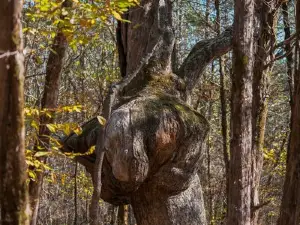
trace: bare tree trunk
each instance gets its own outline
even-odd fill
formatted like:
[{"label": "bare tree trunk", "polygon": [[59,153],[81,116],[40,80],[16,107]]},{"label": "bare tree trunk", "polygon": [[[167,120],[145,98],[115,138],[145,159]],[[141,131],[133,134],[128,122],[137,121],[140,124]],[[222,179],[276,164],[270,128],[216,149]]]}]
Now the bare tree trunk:
[{"label": "bare tree trunk", "polygon": [[227,105],[225,89],[225,78],[224,63],[222,58],[219,59],[220,83],[220,92],[221,112],[221,120],[222,138],[223,144],[222,142],[223,150],[223,158],[225,166],[226,186],[225,184],[226,190],[225,188],[226,200],[226,215],[227,217],[228,207],[228,203],[229,183],[229,166],[228,139],[228,135],[227,114]]},{"label": "bare tree trunk", "polygon": [[118,225],[118,213],[119,207],[117,206],[112,206],[111,215],[111,220],[110,224],[113,225]]},{"label": "bare tree trunk", "polygon": [[[289,42],[283,47],[285,47],[286,59],[287,73],[289,86],[290,96],[291,116],[291,118],[293,115],[292,111],[293,111],[295,84],[295,79],[294,75],[296,76],[293,71],[293,53],[294,47],[293,49],[290,42]],[[285,40],[289,39],[291,36],[291,31],[289,18],[288,3],[288,2],[284,3],[283,2],[282,9],[283,20],[284,24]],[[290,147],[291,135],[290,133],[289,137],[287,153],[287,160],[288,160],[290,152]],[[292,128],[292,123],[293,117],[290,120],[290,131]]]},{"label": "bare tree trunk", "polygon": [[23,45],[21,17],[22,13],[22,2],[18,0],[3,0],[0,5],[0,97],[0,197],[1,219],[0,223],[4,225],[25,225],[29,224],[29,217],[30,212],[28,202],[28,191],[26,182],[27,176],[25,158],[25,143],[24,106],[24,66]]},{"label": "bare tree trunk", "polygon": [[[55,111],[57,105],[59,90],[59,83],[62,71],[63,66],[63,62],[67,47],[67,41],[62,29],[64,29],[60,28],[57,33],[54,39],[53,44],[51,48],[52,50],[49,55],[46,70],[45,86],[43,95],[41,108]],[[43,172],[36,172],[36,181],[30,181],[29,185],[30,203],[33,214],[31,220],[31,225],[36,225],[37,221],[39,202],[39,197],[43,180]],[[34,148],[35,151],[39,151],[38,147],[44,151],[49,150],[49,140],[50,130],[46,126],[46,124],[53,123],[54,119],[53,114],[51,118],[45,114],[40,116],[40,124],[39,128],[38,141]],[[63,3],[62,7],[71,7],[72,3],[68,0]],[[46,158],[40,159],[44,162],[46,162]]]},{"label": "bare tree trunk", "polygon": [[74,216],[74,225],[77,225],[78,221],[78,211],[77,207],[78,203],[77,204],[78,197],[77,199],[78,191],[77,180],[78,168],[78,164],[79,163],[75,162],[75,166],[74,179],[74,213],[75,211]]},{"label": "bare tree trunk", "polygon": [[[206,146],[207,164],[207,179],[208,185],[207,183],[208,188],[208,192],[207,190],[208,196],[208,210],[207,208],[208,214],[208,223],[211,224],[212,224],[213,214],[213,196],[211,182],[211,153],[210,151],[212,150],[211,146],[210,135],[210,131],[207,136]],[[213,107],[212,102],[209,102],[208,109],[208,114],[207,119],[210,124],[211,121],[213,111],[212,108]]]},{"label": "bare tree trunk", "polygon": [[251,217],[251,180],[252,182],[251,164],[252,132],[251,134],[252,124],[252,85],[253,73],[254,51],[254,0],[235,0],[235,7],[234,28],[233,47],[233,53],[234,57],[233,66],[232,93],[231,106],[231,137],[232,135],[230,150],[230,169],[229,186],[228,225],[250,225]]},{"label": "bare tree trunk", "polygon": [[118,225],[128,225],[128,205],[121,205],[123,206],[119,206],[118,215]]},{"label": "bare tree trunk", "polygon": [[[224,61],[222,57],[220,57],[219,59],[219,63],[220,85],[220,92],[221,114],[221,122],[222,138],[223,144],[222,142],[223,150],[223,158],[225,166],[226,186],[225,192],[226,198],[226,213],[225,217],[227,217],[228,208],[228,204],[229,182],[229,163],[228,142],[228,135],[227,114],[227,105],[225,87],[225,76],[224,65]],[[220,2],[219,0],[215,0],[216,16],[217,29],[218,35],[221,33],[220,9]]]},{"label": "bare tree trunk", "polygon": [[[299,175],[300,153],[300,140],[299,136],[300,128],[300,66],[300,37],[298,36],[296,41],[295,58],[295,75],[294,73],[295,78],[292,109],[291,122],[291,128],[290,139],[288,149],[287,169],[286,173],[281,206],[280,211],[280,215],[278,221],[278,225],[296,225],[300,223],[300,179]],[[300,33],[300,1],[298,0],[296,4],[296,32]]]},{"label": "bare tree trunk", "polygon": [[258,218],[260,206],[259,197],[259,187],[263,164],[263,152],[265,128],[266,126],[267,112],[269,81],[269,75],[272,71],[273,65],[273,51],[275,44],[275,36],[276,32],[275,30],[277,18],[277,1],[270,0],[268,1],[261,1],[255,5],[257,27],[261,27],[258,33],[259,37],[257,41],[255,59],[254,67],[253,88],[252,118],[252,168],[253,178],[251,194],[251,224],[256,225],[258,222]]},{"label": "bare tree trunk", "polygon": [[[210,1],[212,0],[206,0],[206,4],[205,9],[206,9],[205,14],[205,21],[208,25],[209,24],[210,8]],[[208,37],[208,26],[205,26],[205,31],[204,36],[206,40]]]},{"label": "bare tree trunk", "polygon": [[[293,68],[293,48],[292,48],[290,43],[288,42],[285,46],[286,60],[288,61],[286,62],[287,68],[287,72],[289,84],[290,96],[290,104],[292,105],[293,96],[294,86],[294,80],[292,68]],[[289,39],[291,36],[291,31],[289,17],[288,6],[288,2],[284,2],[282,5],[282,11],[284,26],[285,40]]]}]

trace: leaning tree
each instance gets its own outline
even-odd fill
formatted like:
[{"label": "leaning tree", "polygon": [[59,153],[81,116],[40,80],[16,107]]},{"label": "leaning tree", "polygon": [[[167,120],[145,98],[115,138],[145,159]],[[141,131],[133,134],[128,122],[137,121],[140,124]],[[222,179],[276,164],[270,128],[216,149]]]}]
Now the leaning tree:
[{"label": "leaning tree", "polygon": [[[96,117],[82,126],[83,131],[80,135],[72,134],[62,140],[64,152],[86,153],[92,145],[96,145],[95,154],[77,157],[78,161],[83,164],[92,175],[94,186],[91,215],[93,224],[97,224],[98,201],[99,197],[115,205],[131,204],[138,224],[144,225],[149,224],[206,224],[202,192],[198,174],[199,160],[201,156],[201,147],[209,128],[208,124],[204,117],[189,107],[192,91],[207,65],[215,58],[220,56],[230,50],[232,39],[232,30],[228,29],[215,38],[198,42],[192,49],[190,53],[180,66],[172,67],[172,56],[174,41],[174,34],[172,24],[172,0],[142,0],[140,5],[129,10],[124,16],[130,23],[119,22],[116,34],[122,80],[111,87],[105,101],[103,116],[107,121],[104,127],[100,125]],[[171,68],[180,68],[173,72]]]}]

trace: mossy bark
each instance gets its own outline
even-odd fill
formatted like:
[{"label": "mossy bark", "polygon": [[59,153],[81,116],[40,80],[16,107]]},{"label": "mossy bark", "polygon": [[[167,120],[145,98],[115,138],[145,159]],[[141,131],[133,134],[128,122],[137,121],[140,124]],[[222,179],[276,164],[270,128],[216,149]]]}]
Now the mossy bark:
[{"label": "mossy bark", "polygon": [[[187,100],[187,94],[193,87],[191,83],[195,84],[210,61],[231,49],[231,28],[215,39],[208,40],[198,43],[189,55],[178,72],[178,76],[171,72],[171,56],[173,51],[174,39],[172,24],[172,2],[168,0],[142,0],[140,6],[129,10],[125,17],[132,23],[119,23],[117,32],[122,80],[111,87],[104,108],[103,116],[108,119],[104,129],[98,124],[93,125],[93,120],[83,126],[85,131],[79,136],[72,134],[63,140],[63,151],[86,152],[92,144],[96,144],[97,148],[96,154],[76,158],[94,175],[94,193],[101,191],[101,196],[104,200],[116,205],[132,204],[138,224],[206,224],[205,213],[201,187],[197,173],[201,151],[201,147],[208,129],[208,124],[204,118],[185,104],[182,100]],[[92,217],[93,223],[97,223],[97,207],[92,207],[94,212]],[[99,157],[104,149],[103,167],[99,169],[100,162]]]},{"label": "mossy bark", "polygon": [[[138,95],[127,103],[114,110],[105,128],[105,141],[104,145],[106,150],[102,175],[102,190],[101,197],[112,204],[119,205],[131,203],[133,207],[138,224],[154,224],[158,221],[164,221],[164,224],[206,224],[201,188],[199,178],[197,174],[201,152],[201,146],[208,130],[208,123],[201,115],[176,98],[167,94],[158,95],[147,92],[147,95]],[[69,150],[76,149],[74,146],[82,146],[76,142],[84,139],[74,137],[68,139],[65,145],[77,143],[73,146],[70,146]]]}]

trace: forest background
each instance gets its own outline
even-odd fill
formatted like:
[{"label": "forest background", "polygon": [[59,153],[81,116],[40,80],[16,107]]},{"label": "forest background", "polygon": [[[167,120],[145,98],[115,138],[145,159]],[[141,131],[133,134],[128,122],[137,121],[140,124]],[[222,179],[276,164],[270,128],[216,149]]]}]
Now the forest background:
[{"label": "forest background", "polygon": [[[24,90],[26,136],[25,140],[27,171],[30,197],[39,195],[38,210],[34,211],[37,224],[88,224],[90,202],[93,192],[93,186],[90,176],[84,167],[74,160],[75,154],[64,154],[60,152],[61,145],[58,140],[63,135],[82,132],[80,125],[91,118],[96,117],[102,114],[106,94],[110,85],[121,79],[116,31],[119,23],[131,23],[124,18],[129,7],[140,7],[138,1],[131,0],[100,1],[102,0],[86,1],[76,0],[70,1],[25,0],[23,4],[22,21],[24,40],[24,56],[25,83]],[[266,9],[264,13],[272,14],[272,23],[268,24],[267,42],[271,42],[270,49],[264,48],[264,52],[268,51],[268,57],[259,59],[268,68],[263,77],[263,82],[253,86],[260,93],[263,107],[260,115],[263,119],[259,125],[263,132],[259,144],[263,158],[257,187],[259,191],[258,224],[276,224],[279,217],[284,183],[286,178],[286,169],[291,132],[291,110],[297,91],[297,54],[299,50],[299,31],[296,26],[299,1],[279,1],[277,5],[272,5],[275,1],[265,0],[263,4]],[[221,224],[226,221],[228,193],[230,154],[230,122],[232,118],[230,105],[232,98],[233,86],[232,52],[230,51],[220,57],[216,58],[209,63],[193,90],[191,101],[192,107],[206,117],[210,124],[210,129],[203,147],[203,155],[201,159],[199,173],[202,185],[208,224]],[[172,2],[173,10],[172,14],[175,37],[175,46],[172,57],[173,71],[177,71],[197,42],[217,37],[226,30],[230,29],[234,20],[234,0],[176,0]],[[102,224],[136,224],[131,206],[113,206],[102,201],[100,211]],[[5,52],[0,52],[0,58],[6,57]],[[106,123],[99,117],[101,123]]]}]

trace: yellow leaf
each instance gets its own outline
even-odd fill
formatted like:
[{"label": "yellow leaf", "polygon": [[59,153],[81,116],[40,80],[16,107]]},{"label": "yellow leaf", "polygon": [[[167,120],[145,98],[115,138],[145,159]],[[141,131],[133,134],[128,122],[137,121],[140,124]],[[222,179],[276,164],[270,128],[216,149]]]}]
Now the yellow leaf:
[{"label": "yellow leaf", "polygon": [[122,19],[121,15],[117,12],[116,11],[112,11],[113,16],[118,20],[122,20]]},{"label": "yellow leaf", "polygon": [[76,135],[80,135],[82,133],[82,129],[79,125],[78,128],[77,126],[75,130],[74,128],[74,132]]},{"label": "yellow leaf", "polygon": [[65,177],[66,179],[65,175],[62,175],[61,178],[61,182],[64,186],[65,182]]},{"label": "yellow leaf", "polygon": [[29,173],[28,173],[30,178],[33,180],[35,180],[36,176],[36,175],[33,171],[29,171]]},{"label": "yellow leaf", "polygon": [[46,125],[47,127],[50,131],[50,132],[54,133],[56,130],[55,125],[51,124],[48,124]]},{"label": "yellow leaf", "polygon": [[64,127],[63,132],[67,135],[69,135],[71,132],[70,125],[69,124],[65,124]]},{"label": "yellow leaf", "polygon": [[37,122],[38,121],[32,120],[31,122],[31,126],[37,130],[38,130],[38,126],[39,126]]},{"label": "yellow leaf", "polygon": [[49,155],[49,152],[41,151],[37,152],[36,152],[34,156],[36,157],[40,157],[44,156]]},{"label": "yellow leaf", "polygon": [[98,121],[100,124],[104,126],[106,123],[106,119],[105,118],[101,116],[97,116]]},{"label": "yellow leaf", "polygon": [[56,174],[55,173],[51,173],[51,179],[53,183],[56,183]]}]

